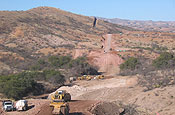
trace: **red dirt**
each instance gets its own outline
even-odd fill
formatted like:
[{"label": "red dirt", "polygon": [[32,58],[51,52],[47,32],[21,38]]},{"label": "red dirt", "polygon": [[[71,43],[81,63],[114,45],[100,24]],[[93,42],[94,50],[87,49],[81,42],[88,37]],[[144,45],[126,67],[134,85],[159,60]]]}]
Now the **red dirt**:
[{"label": "red dirt", "polygon": [[71,115],[75,115],[79,114],[82,115],[80,114],[87,115],[91,115],[93,114],[89,111],[98,103],[99,103],[99,101],[89,100],[81,100],[77,101],[73,101],[69,103],[70,107],[70,113]]},{"label": "red dirt", "polygon": [[[6,112],[2,111],[2,104],[0,101],[0,115],[52,115],[52,110],[54,109],[50,107],[49,104],[49,100],[44,100],[40,99],[42,100],[34,99],[36,100],[29,100],[29,106],[34,105],[34,107],[33,107],[27,111],[17,112],[18,111],[10,112]],[[88,111],[91,110],[98,102],[99,104],[99,101],[85,100],[73,100],[73,101],[69,103],[70,109],[70,115],[90,115],[92,114]]]},{"label": "red dirt", "polygon": [[75,50],[74,55],[73,57],[76,58],[80,56],[83,56],[83,54],[87,54],[87,56],[89,60],[89,62],[93,65],[98,67],[99,68],[99,72],[103,72],[108,75],[114,75],[118,74],[120,69],[119,70],[119,66],[122,62],[123,64],[123,60],[119,57],[118,52],[113,50],[113,51],[112,52],[111,48],[114,49],[116,47],[116,43],[115,45],[114,42],[113,37],[116,37],[112,35],[114,34],[107,34],[103,36],[102,37],[101,42],[102,48],[90,50],[78,49]]},{"label": "red dirt", "polygon": [[90,52],[88,57],[92,60],[89,61],[95,65],[95,66],[99,67],[99,71],[102,72],[106,72],[106,74],[110,75],[114,75],[118,73],[119,71],[119,66],[122,62],[123,64],[123,61],[118,55],[116,52],[110,52],[106,53],[99,51],[92,51]]}]

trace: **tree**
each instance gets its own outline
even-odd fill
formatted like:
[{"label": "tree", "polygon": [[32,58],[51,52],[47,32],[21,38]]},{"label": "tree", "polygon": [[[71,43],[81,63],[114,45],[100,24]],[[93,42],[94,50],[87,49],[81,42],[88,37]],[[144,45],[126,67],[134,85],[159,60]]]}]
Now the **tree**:
[{"label": "tree", "polygon": [[121,70],[128,69],[134,70],[137,66],[139,63],[138,59],[134,57],[129,57],[131,58],[128,58],[125,62],[120,65],[120,68]]},{"label": "tree", "polygon": [[173,54],[172,54],[168,52],[165,52],[161,53],[159,57],[158,57],[154,60],[153,61],[152,65],[156,67],[157,68],[170,68],[171,66],[175,66],[174,63],[175,65],[175,60]]}]

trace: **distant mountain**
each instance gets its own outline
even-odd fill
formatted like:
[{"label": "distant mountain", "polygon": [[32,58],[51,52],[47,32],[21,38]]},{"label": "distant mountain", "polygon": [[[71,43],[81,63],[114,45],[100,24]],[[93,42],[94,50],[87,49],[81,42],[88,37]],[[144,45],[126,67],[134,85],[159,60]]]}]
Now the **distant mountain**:
[{"label": "distant mountain", "polygon": [[115,18],[113,19],[99,18],[102,19],[111,23],[118,24],[124,26],[126,26],[141,30],[148,31],[154,31],[169,32],[175,32],[175,21],[150,21],[152,20],[148,21],[144,21],[134,20],[130,20]]}]

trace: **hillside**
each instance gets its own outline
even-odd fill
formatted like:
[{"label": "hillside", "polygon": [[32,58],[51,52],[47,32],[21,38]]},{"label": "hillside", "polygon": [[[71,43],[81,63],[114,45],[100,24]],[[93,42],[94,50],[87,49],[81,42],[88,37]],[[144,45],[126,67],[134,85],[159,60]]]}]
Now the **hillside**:
[{"label": "hillside", "polygon": [[[151,32],[139,31],[126,26],[122,26],[117,24],[113,24],[99,19],[98,18],[96,27],[94,29],[92,26],[94,18],[75,14],[61,10],[56,8],[48,7],[39,7],[24,11],[0,11],[0,62],[1,74],[17,73],[24,70],[28,70],[31,66],[35,65],[41,59],[47,60],[51,56],[55,55],[66,56],[68,55],[76,58],[80,56],[84,56],[88,57],[89,62],[95,66],[97,66],[100,72],[105,72],[109,74],[113,75],[119,72],[119,65],[122,61],[119,56],[121,55],[125,57],[134,55],[139,56],[145,56],[148,58],[154,59],[158,52],[154,51],[155,52],[144,50],[145,53],[137,52],[138,50],[143,49],[153,49],[157,48],[161,49],[165,49],[174,51],[174,33],[160,32]],[[120,50],[126,50],[129,52],[117,52]],[[103,53],[111,51],[111,50],[115,52],[107,53]],[[110,36],[111,33],[111,39],[107,38]],[[151,56],[150,53],[154,53]]]},{"label": "hillside", "polygon": [[100,18],[111,23],[117,24],[130,27],[140,30],[149,31],[154,31],[169,32],[175,32],[175,21],[150,21],[152,20],[148,21],[132,20],[120,19],[118,18],[110,19]]},{"label": "hillside", "polygon": [[120,33],[123,31],[129,31],[134,30],[131,28],[105,22],[101,20],[98,20],[96,28],[92,28],[93,21],[93,17],[89,17],[75,14],[68,12],[62,11],[62,10],[50,7],[39,7],[25,11],[0,11],[0,62],[2,63],[0,66],[3,70],[3,74],[9,73],[9,69],[12,72],[17,72],[25,69],[34,63],[37,58],[46,56],[51,55],[74,55],[76,49],[91,49],[100,48],[101,44],[100,43],[100,36],[109,32],[112,33]]}]

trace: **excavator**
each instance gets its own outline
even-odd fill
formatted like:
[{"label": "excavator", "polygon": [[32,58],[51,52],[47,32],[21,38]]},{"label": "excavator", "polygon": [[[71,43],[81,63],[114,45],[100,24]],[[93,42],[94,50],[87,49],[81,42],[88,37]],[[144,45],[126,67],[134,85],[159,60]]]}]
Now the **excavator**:
[{"label": "excavator", "polygon": [[51,101],[50,106],[54,108],[53,109],[52,114],[57,115],[69,115],[69,111],[70,107],[69,109],[69,104],[66,102],[71,101],[71,95],[64,90],[60,90],[58,91],[57,91],[53,94],[51,96]]}]

